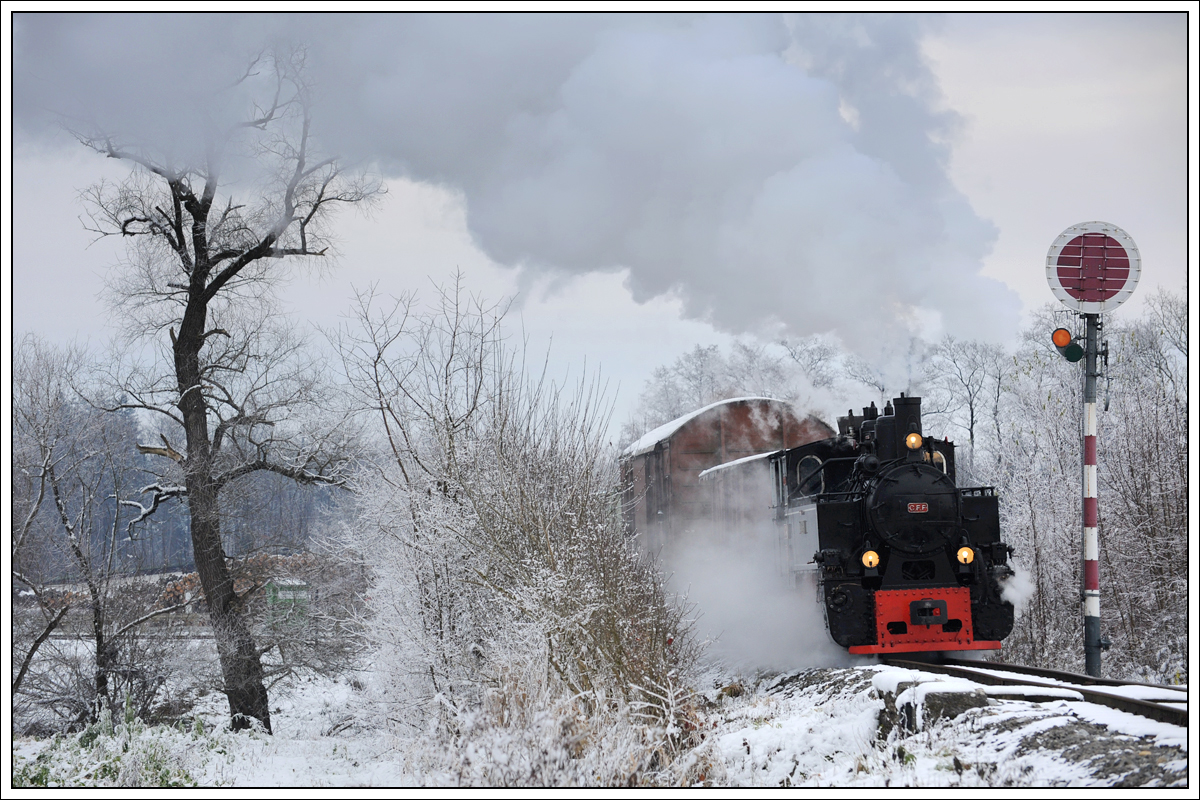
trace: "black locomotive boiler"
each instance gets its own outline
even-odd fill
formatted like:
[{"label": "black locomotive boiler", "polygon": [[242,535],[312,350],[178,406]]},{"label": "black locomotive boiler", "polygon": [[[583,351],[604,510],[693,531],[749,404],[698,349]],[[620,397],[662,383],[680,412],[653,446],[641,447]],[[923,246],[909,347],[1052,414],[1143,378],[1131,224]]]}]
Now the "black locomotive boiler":
[{"label": "black locomotive boiler", "polygon": [[953,443],[923,436],[920,398],[901,395],[879,412],[874,405],[838,419],[838,436],[714,467],[700,477],[712,487],[715,525],[745,525],[746,512],[725,513],[739,505],[730,492],[745,496],[746,487],[771,481],[779,563],[798,587],[813,587],[824,606],[828,631],[836,643],[860,654],[997,649],[1013,627],[1013,606],[1002,598],[1000,581],[1012,573],[1006,562],[1012,549],[1001,540],[997,494],[993,488],[957,486]]}]

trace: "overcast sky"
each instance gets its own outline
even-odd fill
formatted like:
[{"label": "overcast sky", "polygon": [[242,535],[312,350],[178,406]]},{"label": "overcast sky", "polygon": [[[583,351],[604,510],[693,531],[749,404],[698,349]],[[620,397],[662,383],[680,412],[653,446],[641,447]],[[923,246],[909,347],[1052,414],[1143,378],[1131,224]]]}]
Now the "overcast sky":
[{"label": "overcast sky", "polygon": [[551,340],[557,369],[598,368],[621,388],[616,415],[622,419],[653,369],[699,343],[727,342],[729,336],[831,333],[864,355],[911,332],[1011,341],[1024,313],[1053,300],[1044,278],[1045,251],[1064,228],[1087,219],[1114,222],[1135,238],[1143,257],[1142,283],[1120,314],[1133,313],[1154,288],[1183,289],[1188,257],[1188,22],[1185,15],[715,16],[183,16],[18,14],[14,22],[11,257],[13,331],[98,342],[113,333],[98,293],[123,250],[114,240],[94,242],[80,222],[79,191],[101,179],[120,179],[127,167],[83,149],[62,128],[90,124],[187,152],[196,100],[234,76],[258,49],[304,43],[317,95],[317,130],[327,149],[386,178],[389,192],[370,217],[342,216],[337,269],[295,279],[284,296],[296,315],[327,325],[338,321],[354,288],[377,282],[384,292],[422,291],[462,269],[470,289],[493,298],[518,295],[513,317],[539,349]]}]

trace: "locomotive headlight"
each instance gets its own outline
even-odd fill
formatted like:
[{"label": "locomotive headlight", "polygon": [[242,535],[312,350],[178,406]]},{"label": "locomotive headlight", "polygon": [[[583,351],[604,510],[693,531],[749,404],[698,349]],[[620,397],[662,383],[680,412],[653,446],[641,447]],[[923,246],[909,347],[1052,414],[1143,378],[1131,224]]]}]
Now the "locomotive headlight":
[{"label": "locomotive headlight", "polygon": [[922,436],[918,433],[914,432],[908,434],[905,439],[906,446],[911,450],[917,450],[922,446],[923,440]]},{"label": "locomotive headlight", "polygon": [[973,562],[974,558],[974,552],[972,548],[964,546],[957,551],[957,558],[959,562],[965,565]]},{"label": "locomotive headlight", "polygon": [[874,568],[878,566],[879,562],[879,558],[878,553],[872,550],[868,550],[862,554],[862,562],[865,567],[870,568]]}]

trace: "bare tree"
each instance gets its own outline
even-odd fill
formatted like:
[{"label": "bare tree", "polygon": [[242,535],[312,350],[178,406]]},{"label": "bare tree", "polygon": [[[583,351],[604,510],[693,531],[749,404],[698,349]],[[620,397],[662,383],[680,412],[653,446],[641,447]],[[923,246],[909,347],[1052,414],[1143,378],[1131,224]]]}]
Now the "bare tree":
[{"label": "bare tree", "polygon": [[[45,592],[45,571],[31,569],[37,565],[46,566],[47,548],[36,534],[44,508],[56,482],[54,478],[64,472],[63,462],[70,447],[70,426],[66,417],[70,399],[63,396],[61,377],[55,382],[55,375],[80,366],[79,351],[65,352],[56,364],[41,356],[42,344],[27,336],[15,351],[13,396],[12,485],[10,495],[12,506],[12,526],[10,538],[12,575],[15,584],[25,587],[20,593],[32,596],[43,619],[38,632],[20,660],[12,685],[14,695],[18,693],[38,651],[71,610],[65,603],[56,608]],[[14,620],[14,633],[20,625]]]},{"label": "bare tree", "polygon": [[[130,550],[125,528],[130,516],[121,502],[144,477],[129,442],[137,427],[130,414],[106,414],[81,401],[73,387],[88,371],[85,355],[77,348],[60,349],[27,335],[17,348],[13,374],[14,428],[14,511],[11,545],[14,580],[32,594],[45,625],[23,656],[12,687],[61,717],[69,727],[83,725],[104,708],[114,709],[129,696],[140,716],[147,712],[163,680],[160,670],[137,658],[130,646],[139,627],[182,606],[159,605],[120,585]],[[31,669],[36,655],[72,609],[85,613],[88,620],[69,631],[91,646],[91,668],[80,668],[78,653],[59,654],[61,663],[48,669]],[[78,591],[49,586],[50,581],[78,587]],[[22,684],[34,673],[33,686]]]},{"label": "bare tree", "polygon": [[832,387],[836,383],[840,349],[824,337],[813,335],[799,339],[784,339],[779,342],[791,359],[796,362],[814,387]]},{"label": "bare tree", "polygon": [[1120,664],[1128,674],[1144,679],[1179,682],[1187,674],[1188,514],[1188,466],[1187,309],[1182,297],[1162,291],[1150,296],[1141,319],[1105,322],[1111,352],[1107,371],[1113,380],[1111,407],[1100,419],[1100,476],[1102,600],[1113,641],[1109,670]]},{"label": "bare tree", "polygon": [[977,447],[980,428],[989,414],[998,432],[1002,417],[998,411],[1008,357],[999,346],[972,340],[960,340],[948,335],[934,348],[932,358],[926,368],[927,383],[932,395],[930,406],[943,414],[948,424],[966,432],[968,448],[964,474],[976,481]]},{"label": "bare tree", "polygon": [[881,404],[891,396],[889,381],[882,369],[858,355],[850,354],[844,358],[844,371],[847,377],[872,389],[877,393]]},{"label": "bare tree", "polygon": [[[1106,675],[1175,683],[1187,681],[1187,455],[1186,306],[1181,297],[1164,292],[1150,297],[1141,318],[1104,320],[1110,353],[1105,374],[1112,379],[1111,406],[1101,413],[1099,443],[1101,604],[1104,630],[1112,645],[1104,660]],[[974,407],[976,463],[981,471],[988,464],[1001,495],[1002,522],[1021,580],[1013,588],[1023,609],[1005,646],[1007,659],[1079,671],[1082,664],[1080,596],[1081,574],[1080,542],[1081,376],[1079,366],[1065,361],[1054,350],[1049,334],[1067,314],[1049,307],[1035,315],[1020,347],[1010,357],[976,342],[945,342],[937,360],[942,372],[937,394],[956,397],[948,423],[969,431]]]},{"label": "bare tree", "polygon": [[[162,360],[146,370],[137,362],[118,378],[129,399],[121,407],[143,409],[159,415],[166,429],[158,441],[138,446],[142,452],[159,456],[176,480],[151,486],[138,520],[145,518],[167,498],[186,495],[195,560],[214,629],[234,728],[245,728],[255,719],[270,731],[270,716],[261,658],[244,615],[244,599],[235,592],[221,537],[221,496],[251,472],[270,471],[302,483],[340,483],[348,459],[338,427],[321,422],[315,363],[293,332],[278,326],[270,304],[272,286],[285,275],[285,260],[321,257],[328,249],[327,223],[336,206],[367,203],[379,190],[376,184],[343,176],[335,160],[314,154],[308,91],[302,77],[303,53],[258,59],[239,83],[239,91],[261,89],[266,102],[255,103],[245,120],[223,127],[213,124],[206,130],[204,154],[185,161],[108,132],[90,132],[78,138],[95,152],[131,163],[134,173],[119,185],[99,184],[87,193],[94,231],[130,239],[130,260],[114,290],[114,306],[123,314],[133,335],[156,342]],[[258,195],[238,198],[225,189],[225,167],[241,169],[229,185],[246,184],[244,172],[253,166],[264,178]]]},{"label": "bare tree", "polygon": [[717,345],[697,346],[680,356],[671,364],[657,367],[639,397],[638,405],[630,419],[623,425],[620,438],[623,443],[632,442],[648,430],[696,409],[720,400],[747,395],[767,396],[795,402],[799,396],[796,370],[783,356],[772,353],[766,345],[750,340],[734,342],[727,357]]}]

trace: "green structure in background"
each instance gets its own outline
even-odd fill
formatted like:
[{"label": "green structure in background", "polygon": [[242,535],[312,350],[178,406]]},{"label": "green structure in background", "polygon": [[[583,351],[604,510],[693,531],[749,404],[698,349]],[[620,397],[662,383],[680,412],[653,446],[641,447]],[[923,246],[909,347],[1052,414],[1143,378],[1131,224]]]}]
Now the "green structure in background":
[{"label": "green structure in background", "polygon": [[274,621],[282,621],[290,619],[299,620],[307,616],[310,599],[310,585],[301,579],[283,579],[271,579],[265,586],[268,613]]}]

